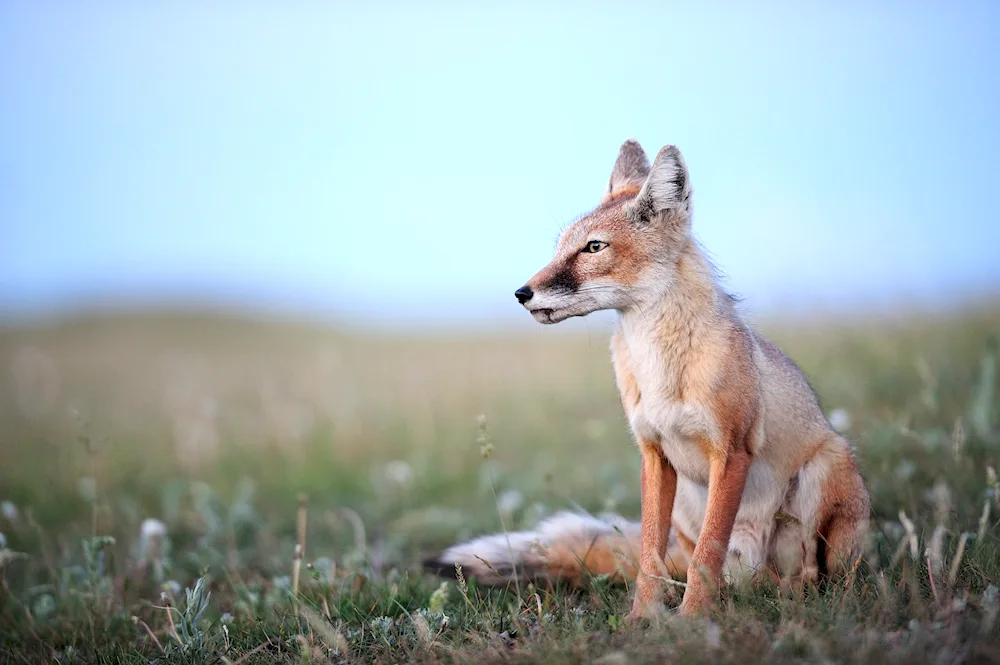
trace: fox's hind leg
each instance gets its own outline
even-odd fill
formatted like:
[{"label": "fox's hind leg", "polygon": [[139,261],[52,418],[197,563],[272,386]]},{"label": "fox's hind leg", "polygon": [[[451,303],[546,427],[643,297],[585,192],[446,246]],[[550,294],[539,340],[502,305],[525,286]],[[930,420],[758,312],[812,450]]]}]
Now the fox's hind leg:
[{"label": "fox's hind leg", "polygon": [[856,560],[862,553],[869,526],[870,500],[854,459],[849,450],[845,451],[831,470],[824,487],[817,541],[817,561],[821,578],[834,579],[841,577],[851,570]]},{"label": "fox's hind leg", "polygon": [[824,529],[820,531],[817,546],[819,557],[819,571],[821,579],[835,579],[841,577],[851,570],[858,557],[862,555],[864,542],[869,526],[868,503],[857,501],[841,507],[831,518]]}]

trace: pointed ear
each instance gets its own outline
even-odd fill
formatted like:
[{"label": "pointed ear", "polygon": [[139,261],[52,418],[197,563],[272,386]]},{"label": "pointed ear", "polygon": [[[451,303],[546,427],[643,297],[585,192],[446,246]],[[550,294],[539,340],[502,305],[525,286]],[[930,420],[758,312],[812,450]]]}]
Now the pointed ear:
[{"label": "pointed ear", "polygon": [[609,199],[627,189],[637,189],[641,187],[649,172],[649,165],[647,157],[641,146],[637,141],[630,139],[621,146],[620,151],[609,180],[608,188],[603,199]]},{"label": "pointed ear", "polygon": [[685,222],[689,221],[691,188],[687,169],[680,151],[674,146],[664,146],[657,155],[646,179],[635,199],[627,204],[625,212],[636,223],[647,223],[668,212]]}]

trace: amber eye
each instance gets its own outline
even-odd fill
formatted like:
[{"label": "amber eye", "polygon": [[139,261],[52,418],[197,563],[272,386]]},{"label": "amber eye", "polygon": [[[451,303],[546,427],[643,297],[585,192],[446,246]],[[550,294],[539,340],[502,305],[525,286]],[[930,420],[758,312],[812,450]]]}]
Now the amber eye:
[{"label": "amber eye", "polygon": [[600,251],[608,246],[607,242],[592,240],[587,243],[582,251],[582,252],[587,253],[595,253]]}]

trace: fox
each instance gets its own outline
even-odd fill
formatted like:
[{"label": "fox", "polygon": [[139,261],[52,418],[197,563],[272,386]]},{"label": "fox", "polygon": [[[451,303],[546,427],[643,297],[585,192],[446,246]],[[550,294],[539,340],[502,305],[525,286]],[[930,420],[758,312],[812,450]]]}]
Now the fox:
[{"label": "fox", "polygon": [[629,621],[649,620],[663,615],[667,586],[684,587],[677,613],[690,616],[708,612],[726,582],[773,580],[781,584],[818,584],[848,575],[859,563],[869,528],[870,498],[858,467],[853,445],[827,421],[815,392],[795,361],[745,322],[692,231],[692,186],[685,160],[676,145],[662,147],[651,165],[641,145],[632,138],[622,144],[599,206],[561,231],[553,260],[514,292],[517,300],[538,323],[550,325],[605,309],[618,313],[609,347],[622,408],[640,455],[640,520],[634,523],[616,515],[564,511],[541,521],[534,530],[486,535],[450,547],[424,561],[426,567],[440,574],[456,574],[456,565],[484,586],[509,583],[520,571],[526,578],[579,584],[590,575],[605,575],[635,586]]}]

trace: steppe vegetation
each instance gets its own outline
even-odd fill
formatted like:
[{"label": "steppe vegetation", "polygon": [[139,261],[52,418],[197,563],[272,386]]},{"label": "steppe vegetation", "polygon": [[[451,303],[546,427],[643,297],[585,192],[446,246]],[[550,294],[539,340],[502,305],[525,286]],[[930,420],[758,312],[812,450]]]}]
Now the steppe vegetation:
[{"label": "steppe vegetation", "polygon": [[1000,402],[997,375],[1000,310],[980,307],[945,316],[897,316],[868,321],[763,326],[805,370],[832,419],[855,443],[874,503],[870,548],[845,584],[789,597],[772,588],[727,588],[710,620],[684,621],[675,617],[650,630],[625,625],[629,591],[594,577],[585,589],[517,587],[499,591],[430,577],[420,570],[421,556],[461,538],[502,528],[523,529],[555,510],[570,508],[638,515],[638,458],[620,411],[603,327],[441,335],[355,333],[336,328],[197,314],[96,316],[0,332],[0,533],[0,661],[16,663],[128,663],[703,662],[1000,663]]}]

